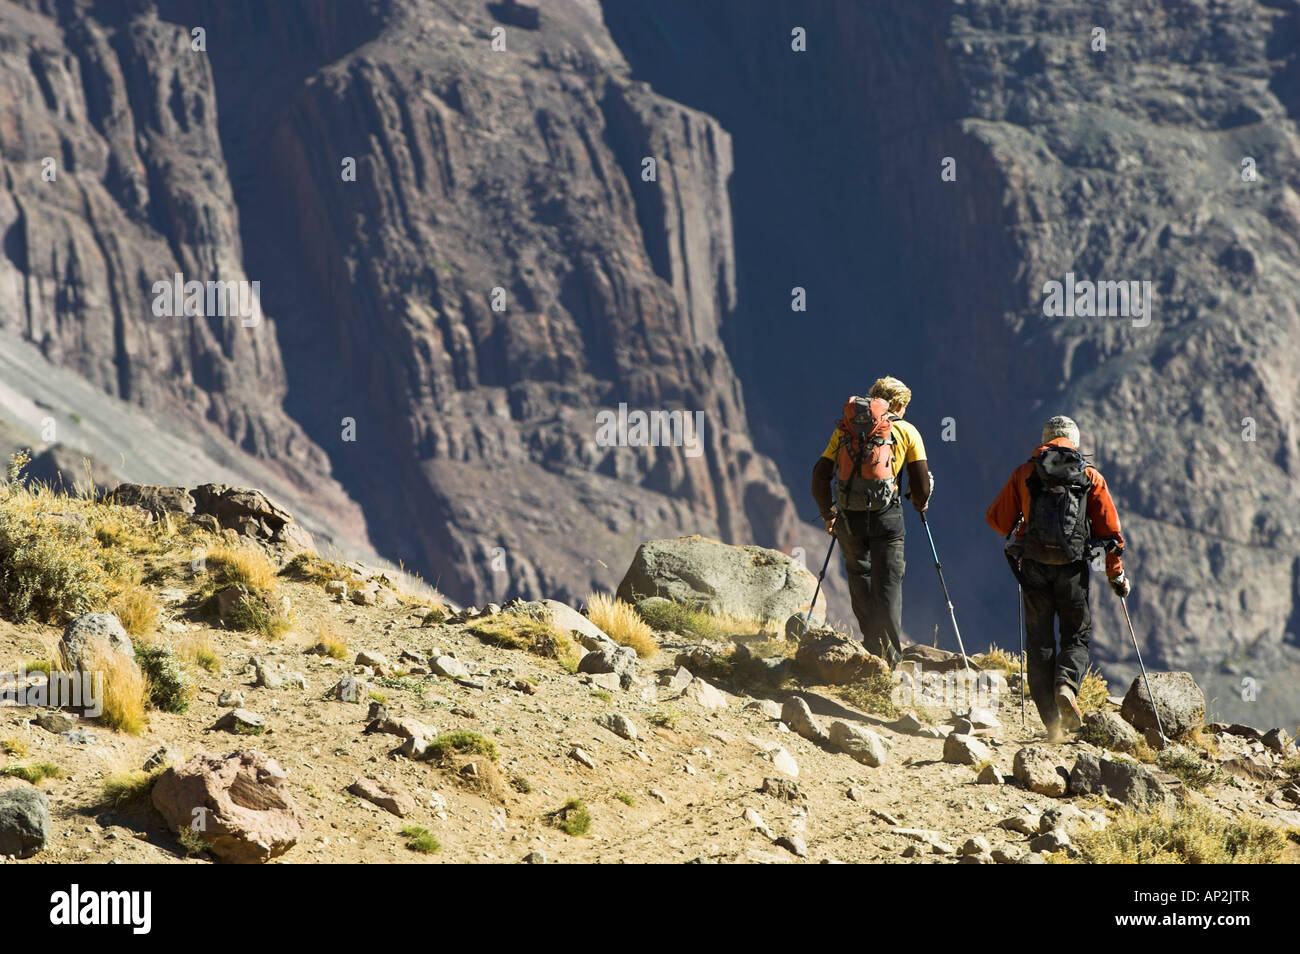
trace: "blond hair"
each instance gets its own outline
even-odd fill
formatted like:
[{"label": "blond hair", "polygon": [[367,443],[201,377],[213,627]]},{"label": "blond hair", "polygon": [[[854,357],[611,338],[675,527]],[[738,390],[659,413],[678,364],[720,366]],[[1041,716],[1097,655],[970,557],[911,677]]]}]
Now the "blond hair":
[{"label": "blond hair", "polygon": [[869,398],[881,398],[888,401],[891,413],[901,417],[910,402],[912,394],[909,388],[897,378],[887,376],[879,379],[874,383],[869,393]]}]

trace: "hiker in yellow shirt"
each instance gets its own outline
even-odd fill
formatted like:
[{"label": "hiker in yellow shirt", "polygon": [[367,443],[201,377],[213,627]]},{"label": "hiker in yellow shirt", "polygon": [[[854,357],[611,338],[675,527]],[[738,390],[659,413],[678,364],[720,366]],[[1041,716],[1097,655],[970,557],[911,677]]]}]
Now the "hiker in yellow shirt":
[{"label": "hiker in yellow shirt", "polygon": [[883,377],[874,383],[867,398],[849,398],[842,418],[813,470],[812,493],[829,533],[834,533],[843,553],[853,609],[866,649],[895,667],[901,658],[902,578],[905,570],[902,473],[906,466],[909,498],[918,512],[925,512],[933,485],[920,432],[903,418],[911,398],[911,390],[895,377]]}]

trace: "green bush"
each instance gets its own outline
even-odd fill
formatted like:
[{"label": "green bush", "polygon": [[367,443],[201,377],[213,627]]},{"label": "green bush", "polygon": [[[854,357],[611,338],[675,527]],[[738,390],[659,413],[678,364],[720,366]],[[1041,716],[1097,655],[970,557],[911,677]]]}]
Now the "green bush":
[{"label": "green bush", "polygon": [[146,678],[149,702],[152,707],[162,711],[179,714],[189,709],[194,689],[192,678],[179,657],[170,647],[148,644],[141,641],[134,641],[136,660]]}]

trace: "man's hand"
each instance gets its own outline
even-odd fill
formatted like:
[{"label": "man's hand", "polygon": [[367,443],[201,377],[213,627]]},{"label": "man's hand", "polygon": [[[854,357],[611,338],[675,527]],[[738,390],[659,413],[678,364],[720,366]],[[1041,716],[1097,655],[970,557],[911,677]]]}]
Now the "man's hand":
[{"label": "man's hand", "polygon": [[828,516],[822,515],[825,525],[827,534],[833,535],[836,522],[839,514],[833,513]]},{"label": "man's hand", "polygon": [[1131,586],[1125,575],[1121,574],[1109,580],[1110,586],[1118,597],[1125,598],[1131,593]]}]

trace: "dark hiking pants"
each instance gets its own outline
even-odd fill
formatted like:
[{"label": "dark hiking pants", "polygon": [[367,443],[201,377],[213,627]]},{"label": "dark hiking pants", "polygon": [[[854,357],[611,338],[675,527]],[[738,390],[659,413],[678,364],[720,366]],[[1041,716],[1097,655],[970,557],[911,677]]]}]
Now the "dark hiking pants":
[{"label": "dark hiking pants", "polygon": [[842,549],[850,592],[852,608],[862,636],[864,648],[886,660],[893,668],[901,658],[902,581],[904,573],[904,526],[901,502],[897,500],[881,511],[842,511],[836,526],[836,538]]},{"label": "dark hiking pants", "polygon": [[[1051,726],[1060,719],[1054,696],[1056,687],[1064,682],[1077,692],[1088,665],[1091,622],[1089,603],[1089,568],[1086,560],[1064,565],[1047,565],[1026,559],[1021,562],[1022,583],[1025,601],[1027,677],[1029,691],[1045,724]],[[1054,624],[1058,619],[1060,640],[1058,649]]]}]

